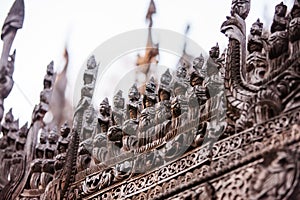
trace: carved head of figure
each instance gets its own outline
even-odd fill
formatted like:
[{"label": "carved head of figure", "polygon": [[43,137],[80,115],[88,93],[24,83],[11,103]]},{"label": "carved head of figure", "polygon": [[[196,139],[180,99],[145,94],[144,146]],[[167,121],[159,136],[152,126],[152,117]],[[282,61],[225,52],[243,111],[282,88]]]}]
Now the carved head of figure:
[{"label": "carved head of figure", "polygon": [[5,119],[5,123],[12,123],[14,119],[14,117],[12,113],[12,109],[11,107],[7,113],[6,112]]},{"label": "carved head of figure", "polygon": [[129,118],[132,119],[137,119],[138,109],[138,105],[134,103],[129,103],[127,106],[127,111],[129,115]]},{"label": "carved head of figure", "polygon": [[295,0],[294,3],[294,4],[290,12],[291,18],[292,16],[292,19],[300,17],[300,2],[299,0]]},{"label": "carved head of figure", "polygon": [[241,18],[245,20],[247,17],[249,13],[250,9],[250,0],[234,0],[232,1],[231,10],[231,14],[233,17],[235,13],[236,14],[240,16]]},{"label": "carved head of figure", "polygon": [[60,135],[65,138],[69,135],[70,131],[70,128],[67,121],[65,121],[65,122],[61,127],[60,131]]},{"label": "carved head of figure", "polygon": [[47,133],[45,129],[42,129],[40,133],[39,143],[40,142],[42,144],[46,144],[47,140]]},{"label": "carved head of figure", "polygon": [[93,55],[88,59],[87,64],[87,68],[90,69],[94,69],[97,65],[96,60],[94,55]]},{"label": "carved head of figure", "polygon": [[132,84],[134,85],[129,89],[128,96],[130,101],[138,101],[140,97],[140,93],[139,92],[136,84]]},{"label": "carved head of figure", "polygon": [[52,60],[47,67],[47,74],[52,76],[54,74],[54,70],[53,65],[54,67],[54,63]]},{"label": "carved head of figure", "polygon": [[257,21],[253,23],[251,29],[250,28],[250,32],[252,35],[256,35],[261,36],[262,34],[263,27],[263,23],[260,22],[260,19],[257,19]]},{"label": "carved head of figure", "polygon": [[57,128],[56,127],[54,128],[50,131],[48,136],[48,140],[50,144],[56,144],[57,140],[58,142],[59,135],[57,133]]},{"label": "carved head of figure", "polygon": [[108,98],[106,98],[100,103],[99,110],[101,115],[105,116],[109,116],[110,114],[110,106],[108,100]]},{"label": "carved head of figure", "polygon": [[187,74],[187,69],[185,65],[181,65],[177,68],[176,72],[176,76],[179,78],[183,78],[182,79],[186,78]]},{"label": "carved head of figure", "polygon": [[3,134],[3,135],[7,135],[8,132],[10,128],[11,123],[14,121],[14,117],[12,113],[12,108],[10,108],[10,109],[6,114],[4,120],[4,124],[3,122],[1,130]]},{"label": "carved head of figure", "polygon": [[156,97],[156,92],[155,94],[156,89],[156,85],[154,81],[154,79],[152,76],[151,78],[147,84],[146,83],[146,88],[145,93],[143,97],[143,102],[144,108],[145,108],[149,107],[154,106],[155,103],[157,102]]},{"label": "carved head of figure", "polygon": [[194,69],[191,73],[190,78],[190,84],[193,88],[194,87],[197,85],[202,85],[204,78],[202,77],[201,76],[198,71]]},{"label": "carved head of figure", "polygon": [[162,74],[160,82],[161,82],[159,87],[158,94],[159,101],[168,100],[170,99],[171,91],[170,85],[169,85],[172,79],[172,77],[168,68],[164,74]]},{"label": "carved head of figure", "polygon": [[115,95],[113,99],[114,105],[115,108],[122,109],[124,108],[125,100],[126,99],[122,98],[122,92],[123,94],[122,90],[119,90],[116,95]]},{"label": "carved head of figure", "polygon": [[204,62],[204,58],[202,54],[200,54],[200,56],[195,58],[193,61],[193,67],[197,69],[202,69]]},{"label": "carved head of figure", "polygon": [[27,133],[28,127],[27,129],[28,123],[27,122],[20,128],[19,132],[19,136],[22,137],[27,137]]},{"label": "carved head of figure", "polygon": [[275,6],[275,15],[279,16],[280,17],[285,17],[287,10],[287,6],[282,3],[284,2],[281,2],[281,3]]},{"label": "carved head of figure", "polygon": [[215,59],[219,58],[219,56],[220,52],[218,43],[217,42],[215,47],[214,45],[209,52],[209,56],[213,59]]},{"label": "carved head of figure", "polygon": [[175,96],[184,95],[185,95],[186,91],[187,91],[188,85],[184,82],[178,79],[177,80],[176,78],[172,84],[173,88],[173,92]]}]

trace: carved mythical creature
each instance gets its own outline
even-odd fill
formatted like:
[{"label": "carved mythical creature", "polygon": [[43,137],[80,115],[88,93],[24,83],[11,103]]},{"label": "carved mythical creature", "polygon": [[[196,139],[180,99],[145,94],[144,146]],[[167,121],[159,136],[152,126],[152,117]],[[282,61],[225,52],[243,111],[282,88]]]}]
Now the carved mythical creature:
[{"label": "carved mythical creature", "polygon": [[221,28],[221,32],[225,34],[229,38],[229,42],[228,47],[226,58],[226,65],[225,67],[226,71],[224,79],[225,93],[227,104],[230,110],[227,114],[228,128],[227,132],[234,132],[233,128],[235,125],[235,121],[240,117],[242,112],[247,112],[248,108],[246,102],[260,89],[252,84],[248,84],[245,79],[246,75],[246,30],[245,21],[244,21],[248,14],[250,9],[250,0],[233,0],[232,5],[231,16],[222,24]]},{"label": "carved mythical creature", "polygon": [[12,89],[14,83],[12,77],[12,76],[14,70],[15,50],[13,55],[9,55],[12,44],[18,29],[22,28],[24,19],[24,0],[16,0],[10,10],[4,22],[2,29],[1,38],[3,41],[3,47],[1,56],[0,61],[0,113],[0,121],[2,120],[4,112],[3,101],[8,95]]},{"label": "carved mythical creature", "polygon": [[[294,176],[295,178],[296,168],[297,166],[294,159],[296,159],[291,155],[284,151],[279,151],[275,153],[273,152],[268,155],[266,155],[265,160],[265,166],[261,166],[261,170],[253,180],[251,190],[252,194],[251,195],[251,199],[256,199],[260,200],[273,198],[274,199],[289,199],[290,192],[289,192],[295,183]],[[269,160],[273,158],[270,162]]]},{"label": "carved mythical creature", "polygon": [[232,1],[231,10],[231,15],[233,16],[238,15],[240,17],[244,20],[245,20],[249,13],[250,9],[250,0],[234,0]]}]

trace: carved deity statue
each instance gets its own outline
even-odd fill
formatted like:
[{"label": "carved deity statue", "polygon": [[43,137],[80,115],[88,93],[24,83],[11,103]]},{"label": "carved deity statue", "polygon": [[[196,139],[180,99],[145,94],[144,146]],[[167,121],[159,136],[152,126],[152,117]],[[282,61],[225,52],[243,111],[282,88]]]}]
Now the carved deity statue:
[{"label": "carved deity statue", "polygon": [[[136,84],[132,84],[134,85],[129,89],[128,93],[129,103],[132,103],[137,105],[138,107],[138,118],[143,108],[141,107],[143,107],[142,102],[140,98],[141,97]],[[129,116],[128,112],[127,115],[128,116]]]},{"label": "carved deity statue", "polygon": [[18,134],[16,141],[16,151],[23,151],[24,149],[27,137],[27,133],[28,129],[27,127],[27,123],[26,123],[19,129]]},{"label": "carved deity statue", "polygon": [[85,119],[83,123],[82,131],[82,135],[81,136],[82,140],[85,140],[90,138],[94,136],[96,133],[97,122],[96,117],[96,112],[92,104],[84,111],[84,115],[83,118]]},{"label": "carved deity statue", "polygon": [[273,22],[271,26],[271,33],[273,33],[277,31],[282,31],[286,30],[288,25],[288,21],[286,17],[287,7],[287,6],[283,4],[283,2],[279,3],[281,4],[276,5],[275,9],[275,13],[273,18]]},{"label": "carved deity statue", "polygon": [[93,146],[92,159],[93,157],[95,164],[103,162],[108,159],[107,158],[107,132],[109,128],[111,125],[110,115],[111,109],[107,98],[105,98],[100,104],[98,122],[100,127],[97,134],[95,136],[93,140]]},{"label": "carved deity statue", "polygon": [[158,91],[158,97],[159,101],[155,106],[155,113],[156,111],[155,120],[156,121],[155,132],[156,138],[154,139],[159,139],[164,137],[164,135],[168,132],[172,115],[171,112],[171,104],[170,100],[171,96],[171,86],[170,86],[172,79],[169,69],[168,68],[164,74],[162,74]]},{"label": "carved deity statue", "polygon": [[198,105],[193,106],[195,107],[198,106],[205,104],[209,97],[209,93],[208,89],[204,84],[204,77],[201,76],[198,71],[194,69],[191,73],[190,78],[190,85],[193,87],[193,91],[190,97],[190,103],[192,103],[194,97],[196,97],[198,101]]},{"label": "carved deity statue", "polygon": [[139,132],[138,136],[139,142],[139,147],[147,144],[151,142],[154,136],[155,116],[155,107],[154,107],[157,101],[156,92],[156,85],[152,76],[149,81],[146,85],[146,89],[145,93],[143,97],[143,104],[144,108],[141,114],[139,122]]},{"label": "carved deity statue", "polygon": [[69,134],[71,129],[70,128],[67,122],[65,122],[61,127],[60,131],[60,135],[58,141],[57,148],[58,154],[65,153],[67,152],[68,146],[70,142],[70,138]]},{"label": "carved deity statue", "polygon": [[114,106],[112,112],[112,121],[113,125],[117,125],[121,126],[123,124],[125,117],[125,109],[124,111],[125,100],[122,96],[122,92],[120,89],[114,97],[113,100]]},{"label": "carved deity statue", "polygon": [[[222,90],[223,84],[222,75],[220,71],[218,71],[222,68],[223,62],[223,58],[221,57],[219,58],[220,53],[218,44],[217,42],[216,46],[213,46],[209,52],[209,57],[207,61],[207,77],[205,77],[204,84],[208,86],[207,87],[209,91],[209,96],[212,97],[214,96]],[[198,85],[200,84],[196,84],[194,85]],[[194,75],[196,75],[195,72]]]},{"label": "carved deity statue", "polygon": [[40,158],[43,159],[45,155],[45,151],[47,142],[47,131],[45,129],[41,129],[40,135],[39,142],[35,149],[36,153],[35,151],[35,156],[36,158]]},{"label": "carved deity statue", "polygon": [[57,129],[56,127],[51,130],[50,131],[48,135],[48,139],[45,151],[45,158],[48,159],[53,159],[55,156],[57,148],[57,142],[59,138],[59,135],[57,133]]},{"label": "carved deity statue", "polygon": [[203,67],[204,63],[204,58],[202,54],[199,55],[201,56],[194,58],[193,63],[193,68],[197,70],[201,75],[205,77],[206,75],[206,71]]},{"label": "carved deity statue", "polygon": [[123,146],[123,150],[125,151],[129,151],[134,149],[137,148],[137,136],[139,121],[138,117],[138,113],[139,105],[136,103],[130,103],[128,104],[127,105],[127,112],[129,116],[129,119],[125,121],[122,128],[123,136],[122,140]]},{"label": "carved deity statue", "polygon": [[258,18],[256,22],[252,24],[252,26],[250,30],[250,34],[248,38],[248,44],[247,48],[249,52],[250,53],[257,52],[261,52],[263,48],[262,32],[263,28],[263,22],[262,24]]},{"label": "carved deity statue", "polygon": [[168,68],[164,74],[162,74],[158,91],[158,96],[159,102],[155,105],[156,109],[156,122],[157,124],[165,122],[166,120],[170,120],[171,118],[170,104],[171,90],[170,84],[172,80],[172,77],[169,71],[169,69]]}]

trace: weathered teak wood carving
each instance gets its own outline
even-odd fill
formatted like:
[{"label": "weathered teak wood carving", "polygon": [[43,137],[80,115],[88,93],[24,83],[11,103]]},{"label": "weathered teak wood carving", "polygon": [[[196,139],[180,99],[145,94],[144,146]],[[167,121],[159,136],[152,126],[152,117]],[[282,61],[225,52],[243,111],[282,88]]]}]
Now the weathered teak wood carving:
[{"label": "weathered teak wood carving", "polygon": [[[64,124],[59,130],[44,123],[43,119],[48,110],[55,77],[52,61],[48,66],[39,103],[34,109],[30,126],[25,125],[20,128],[10,109],[6,115],[1,127],[3,136],[0,140],[0,170],[0,195],[5,199],[191,199],[299,199],[300,181],[299,173],[300,157],[300,61],[300,2],[296,0],[290,12],[283,3],[276,5],[270,34],[262,34],[264,24],[259,19],[252,24],[249,36],[247,37],[245,20],[250,12],[250,0],[232,0],[231,14],[221,26],[221,31],[229,40],[227,49],[221,55],[218,44],[212,47],[207,59],[199,53],[192,63],[179,62],[178,68],[173,72],[169,69],[159,77],[151,77],[145,86],[145,91],[141,95],[135,83],[129,90],[127,103],[121,90],[116,93],[111,104],[107,98],[103,99],[97,111],[91,104],[97,77],[98,65],[94,55],[88,59],[83,77],[84,84],[81,90],[81,98],[75,111],[72,125]],[[156,9],[152,0],[147,17],[150,21],[149,30],[151,35],[152,15]],[[149,57],[148,64],[155,56],[148,56],[149,51],[144,58]]]}]

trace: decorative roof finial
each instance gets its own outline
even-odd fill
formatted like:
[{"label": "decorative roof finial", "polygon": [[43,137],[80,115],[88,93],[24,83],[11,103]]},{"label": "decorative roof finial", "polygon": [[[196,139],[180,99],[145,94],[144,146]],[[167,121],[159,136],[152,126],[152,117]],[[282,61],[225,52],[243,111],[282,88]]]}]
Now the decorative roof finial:
[{"label": "decorative roof finial", "polygon": [[4,22],[4,24],[2,28],[1,39],[2,41],[3,39],[3,48],[0,63],[0,71],[7,67],[8,63],[8,59],[10,50],[17,31],[18,29],[22,28],[24,19],[24,1],[22,0],[16,0],[12,6]]},{"label": "decorative roof finial", "polygon": [[149,26],[150,27],[152,27],[153,24],[152,15],[156,13],[156,7],[153,0],[151,0],[150,3],[146,17],[146,19],[150,21]]}]

